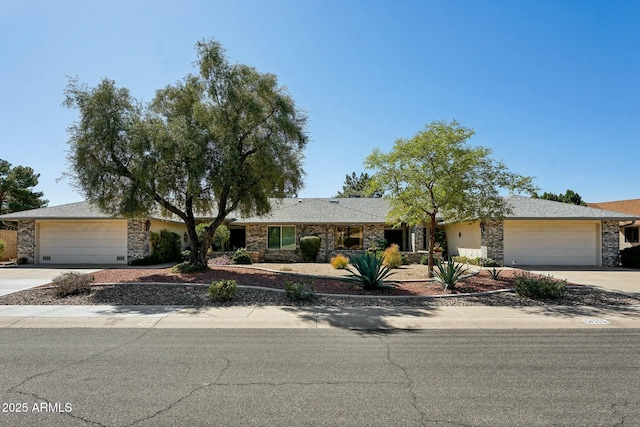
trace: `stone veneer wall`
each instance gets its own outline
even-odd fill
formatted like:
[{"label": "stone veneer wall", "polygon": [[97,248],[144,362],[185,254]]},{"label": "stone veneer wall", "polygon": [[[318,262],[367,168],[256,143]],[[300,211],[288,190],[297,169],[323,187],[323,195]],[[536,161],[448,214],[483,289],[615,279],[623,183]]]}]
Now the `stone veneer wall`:
[{"label": "stone veneer wall", "polygon": [[26,221],[18,221],[17,242],[17,255],[18,259],[22,258],[26,258],[28,263],[35,263],[35,245],[36,241],[35,222],[34,220],[28,220]]},{"label": "stone veneer wall", "polygon": [[[268,225],[246,225],[246,247],[248,251],[254,254],[253,259],[275,262],[297,262],[302,261],[302,255],[299,248],[299,238],[314,235],[321,237],[321,246],[317,261],[320,262],[328,262],[330,258],[338,253],[345,253],[351,251],[335,251],[335,226],[331,225],[296,225],[296,250],[275,250],[267,249],[267,231]],[[384,238],[384,225],[367,225],[363,226],[363,244],[365,249],[371,247],[376,241]]]},{"label": "stone veneer wall", "polygon": [[481,222],[481,247],[485,246],[487,249],[487,257],[499,262],[504,262],[504,223],[501,221],[488,220]]},{"label": "stone veneer wall", "polygon": [[618,221],[602,221],[601,231],[602,230],[601,246],[602,250],[602,266],[613,267],[620,265],[620,249],[619,247],[620,229]]},{"label": "stone veneer wall", "polygon": [[150,256],[150,235],[146,219],[129,219],[127,222],[127,263],[129,264],[134,260],[141,259]]}]

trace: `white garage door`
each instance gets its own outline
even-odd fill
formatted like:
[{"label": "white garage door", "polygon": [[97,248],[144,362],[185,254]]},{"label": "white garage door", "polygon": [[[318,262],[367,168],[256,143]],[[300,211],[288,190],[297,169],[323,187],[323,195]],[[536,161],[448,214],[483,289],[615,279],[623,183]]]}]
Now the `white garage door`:
[{"label": "white garage door", "polygon": [[510,266],[514,260],[517,265],[598,265],[599,259],[599,222],[571,221],[504,221],[504,251],[505,265]]},{"label": "white garage door", "polygon": [[38,262],[44,264],[48,263],[55,264],[127,264],[127,220],[111,220],[109,221],[50,221],[38,223]]}]

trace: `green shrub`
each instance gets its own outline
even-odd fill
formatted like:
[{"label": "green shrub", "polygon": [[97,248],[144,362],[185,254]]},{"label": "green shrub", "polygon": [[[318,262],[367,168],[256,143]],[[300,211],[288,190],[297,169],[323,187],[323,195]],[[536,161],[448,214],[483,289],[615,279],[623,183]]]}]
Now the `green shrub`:
[{"label": "green shrub", "polygon": [[21,257],[17,259],[17,264],[19,265],[28,264],[28,258],[26,257]]},{"label": "green shrub", "polygon": [[385,249],[382,259],[383,259],[383,265],[390,268],[397,268],[401,266],[403,262],[401,253],[398,244],[392,244],[389,248]]},{"label": "green shrub", "polygon": [[497,270],[495,267],[491,270],[489,270],[490,277],[494,280],[498,280],[502,270]]},{"label": "green shrub", "polygon": [[310,283],[306,282],[297,282],[287,281],[285,284],[285,296],[292,300],[301,301],[305,301],[312,300],[316,297],[313,282]]},{"label": "green shrub", "polygon": [[1,256],[5,249],[5,243],[1,238],[0,240],[0,256]]},{"label": "green shrub", "polygon": [[91,290],[91,284],[94,278],[88,275],[75,272],[66,272],[56,277],[52,280],[52,284],[56,287],[54,291],[57,297],[63,297],[85,293],[89,293]]},{"label": "green shrub", "polygon": [[442,284],[444,290],[453,290],[457,282],[459,281],[466,271],[466,268],[461,264],[456,264],[453,260],[449,259],[445,265],[438,261],[436,264],[436,269],[434,270],[435,280]]},{"label": "green shrub", "polygon": [[384,286],[386,278],[393,273],[392,269],[383,265],[381,257],[371,252],[363,252],[365,253],[353,255],[350,260],[351,264],[355,268],[355,272],[349,268],[347,269],[352,273],[343,280],[351,282],[358,283],[362,285],[364,289],[376,289]]},{"label": "green shrub", "polygon": [[250,255],[246,249],[247,248],[238,248],[233,255],[232,259],[232,263],[235,264],[252,264],[251,256]]},{"label": "green shrub", "polygon": [[474,264],[484,267],[498,267],[502,266],[501,263],[490,258],[477,258],[476,260],[477,264]]},{"label": "green shrub", "polygon": [[[225,245],[230,239],[230,232],[227,226],[223,224],[220,224],[213,234],[211,243],[212,247],[216,250],[223,250]],[[198,239],[201,244],[204,243],[206,228],[210,226],[210,223],[201,223],[196,225],[196,232]]]},{"label": "green shrub", "polygon": [[317,236],[306,236],[300,238],[300,250],[305,260],[315,262],[319,253],[321,245],[321,238]]},{"label": "green shrub", "polygon": [[620,251],[621,263],[622,266],[628,268],[640,268],[640,246],[634,246]]},{"label": "green shrub", "polygon": [[567,284],[566,280],[559,280],[549,276],[540,276],[527,273],[523,273],[515,278],[514,283],[515,290],[517,295],[533,299],[538,299],[547,300],[560,298],[566,294],[567,290]]},{"label": "green shrub", "polygon": [[144,258],[136,259],[131,261],[129,265],[136,266],[144,266],[160,264],[164,262],[155,253],[151,255]]},{"label": "green shrub", "polygon": [[197,265],[191,264],[188,260],[178,264],[172,267],[171,271],[177,273],[190,273],[201,272],[206,271],[208,267],[205,265]]},{"label": "green shrub", "polygon": [[153,255],[158,259],[160,263],[176,261],[180,259],[181,237],[177,234],[166,229],[162,229],[159,233],[150,232],[150,237],[153,250]]},{"label": "green shrub", "polygon": [[454,256],[456,257],[452,257],[455,262],[463,264],[472,264],[471,259],[465,256]]},{"label": "green shrub", "polygon": [[237,282],[234,280],[220,280],[212,282],[209,288],[209,294],[212,300],[218,302],[224,302],[229,301],[234,298],[237,292]]},{"label": "green shrub", "polygon": [[187,249],[180,252],[180,257],[183,262],[185,261],[189,261],[191,256],[191,250]]},{"label": "green shrub", "polygon": [[334,269],[346,269],[350,262],[349,258],[341,254],[337,255],[331,259],[330,263]]}]

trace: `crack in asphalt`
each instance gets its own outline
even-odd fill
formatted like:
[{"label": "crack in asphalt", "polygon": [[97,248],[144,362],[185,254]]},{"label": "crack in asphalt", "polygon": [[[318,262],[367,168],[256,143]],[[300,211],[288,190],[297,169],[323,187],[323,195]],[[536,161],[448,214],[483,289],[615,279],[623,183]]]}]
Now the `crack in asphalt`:
[{"label": "crack in asphalt", "polygon": [[614,416],[619,417],[620,421],[612,425],[613,427],[618,426],[624,426],[627,416],[619,411],[618,407],[623,407],[625,408],[632,403],[636,405],[640,405],[640,402],[620,401],[622,402],[615,402],[611,404],[610,409]]},{"label": "crack in asphalt", "polygon": [[395,367],[401,371],[406,381],[404,381],[408,389],[409,394],[412,400],[411,404],[418,415],[417,420],[421,425],[425,425],[425,419],[426,415],[423,410],[419,407],[418,402],[418,398],[413,388],[413,380],[410,376],[408,372],[407,368],[392,360],[391,355],[391,347],[388,341],[382,336],[376,336],[384,346],[386,350],[386,359],[391,366]]},{"label": "crack in asphalt", "polygon": [[224,373],[229,367],[231,363],[227,358],[223,357],[220,359],[224,360],[225,364],[214,381],[210,383],[206,383],[199,386],[195,387],[183,396],[168,405],[164,408],[157,411],[152,414],[140,419],[136,420],[128,425],[128,427],[131,427],[137,424],[154,418],[165,412],[167,412],[180,403],[189,398],[198,391],[205,389],[214,385],[219,385],[218,382]]},{"label": "crack in asphalt", "polygon": [[[133,339],[113,347],[94,353],[83,358],[66,364],[60,367],[32,375],[28,377],[19,383],[5,390],[6,393],[16,393],[21,395],[30,396],[42,401],[50,402],[49,399],[27,391],[19,390],[19,387],[36,378],[62,371],[72,366],[80,364],[96,357],[118,349],[136,342],[152,331],[154,329],[148,329]],[[105,425],[95,421],[76,415],[69,413],[65,413],[63,414],[92,424],[104,427]]]}]

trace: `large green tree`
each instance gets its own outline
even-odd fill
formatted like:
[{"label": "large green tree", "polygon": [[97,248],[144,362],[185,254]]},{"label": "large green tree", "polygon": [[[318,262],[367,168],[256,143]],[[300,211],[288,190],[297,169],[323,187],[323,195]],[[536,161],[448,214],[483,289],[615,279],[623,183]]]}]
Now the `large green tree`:
[{"label": "large green tree", "polygon": [[39,175],[35,173],[31,167],[19,166],[12,167],[10,162],[0,159],[0,214],[15,212],[39,208],[46,206],[49,200],[42,199],[44,193],[33,191],[33,187],[37,186]]},{"label": "large green tree", "polygon": [[371,188],[371,176],[367,173],[362,173],[358,176],[354,171],[351,175],[346,175],[342,191],[339,192],[335,197],[339,198],[360,197],[382,197],[382,192]]},{"label": "large green tree", "polygon": [[555,201],[583,206],[587,205],[582,199],[580,195],[569,188],[564,194],[557,194],[546,192],[544,192],[541,196],[534,192],[532,196],[533,198],[537,198]]},{"label": "large green tree", "polygon": [[436,219],[440,215],[445,222],[462,222],[475,220],[500,219],[510,210],[500,193],[502,188],[512,192],[535,192],[531,178],[509,172],[504,164],[491,158],[490,148],[470,146],[467,142],[475,132],[471,129],[465,128],[455,121],[434,121],[410,139],[397,139],[389,154],[376,149],[365,159],[365,166],[374,171],[373,180],[374,187],[385,192],[385,196],[390,198],[391,209],[388,220],[394,224],[422,225],[426,222],[429,226],[429,276],[433,271],[433,259]]},{"label": "large green tree", "polygon": [[[295,195],[302,186],[303,171],[301,166],[304,148],[307,144],[306,115],[299,110],[285,88],[279,86],[275,75],[260,73],[255,68],[241,64],[230,64],[221,45],[213,40],[197,43],[198,75],[188,75],[181,81],[157,91],[153,100],[146,105],[136,101],[125,88],[119,88],[112,80],[104,79],[96,88],[88,88],[72,78],[65,91],[65,106],[79,109],[80,119],[69,127],[69,160],[73,182],[89,200],[107,212],[128,217],[144,217],[160,207],[164,213],[177,216],[186,224],[191,244],[191,264],[206,265],[206,251],[217,228],[232,211],[237,210],[244,214],[266,214],[271,208],[269,199]],[[201,243],[197,237],[195,219],[197,214],[215,215]]]}]

